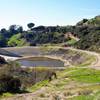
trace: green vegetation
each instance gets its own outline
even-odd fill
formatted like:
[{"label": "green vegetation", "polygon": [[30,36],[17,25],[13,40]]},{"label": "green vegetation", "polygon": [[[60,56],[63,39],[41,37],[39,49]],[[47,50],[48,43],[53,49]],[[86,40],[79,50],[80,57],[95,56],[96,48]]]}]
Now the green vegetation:
[{"label": "green vegetation", "polygon": [[80,40],[80,42],[79,40],[76,44],[76,47],[80,49],[84,49],[85,51],[85,49],[99,52],[100,48],[100,44],[99,46],[100,42],[100,31],[98,30],[93,30],[93,32],[91,28],[90,32],[91,33],[89,33],[85,36],[83,35]]},{"label": "green vegetation", "polygon": [[95,83],[99,83],[100,81],[100,71],[94,70],[94,69],[80,68],[82,69],[77,69],[77,70],[70,73],[69,72],[69,77],[80,82],[86,82],[89,83],[87,82]]},{"label": "green vegetation", "polygon": [[[12,97],[17,95],[14,94],[29,93],[30,93],[38,91],[36,95],[37,97],[45,99],[46,97],[48,98],[51,96],[56,99],[64,96],[64,98],[69,99],[84,100],[98,97],[100,88],[99,81],[100,83],[100,71],[98,70],[88,68],[89,65],[95,61],[95,57],[93,56],[80,51],[80,52],[75,50],[65,49],[61,47],[51,46],[42,46],[44,47],[40,47],[39,49],[43,55],[55,55],[59,58],[59,54],[63,59],[69,60],[72,65],[68,69],[66,66],[66,69],[62,71],[56,71],[57,78],[53,77],[52,74],[56,70],[52,70],[49,68],[44,68],[40,66],[41,67],[33,68],[27,68],[25,69],[20,67],[20,65],[16,62],[14,61],[6,63],[3,67],[0,68],[0,89],[1,93],[0,97],[3,98],[12,96]],[[4,62],[4,59],[1,58],[1,62],[3,60]],[[40,89],[44,89],[43,90],[42,92],[38,92],[42,90]],[[50,77],[52,77],[52,80],[50,80]],[[38,57],[34,58],[37,59],[38,59]],[[33,98],[35,98],[34,95]]]},{"label": "green vegetation", "polygon": [[87,23],[91,25],[99,26],[100,24],[100,16],[96,16],[96,17],[89,20],[88,21]]},{"label": "green vegetation", "polygon": [[[67,100],[93,100],[100,97],[97,96],[100,96],[100,92],[99,91],[100,87],[99,84],[96,84],[100,82],[100,74],[99,76],[100,71],[92,69],[85,68],[81,68],[77,67],[79,68],[75,67],[77,68],[69,68],[67,71],[67,69],[60,73],[58,72],[59,79],[58,79],[56,83],[55,81],[51,83],[50,84],[49,86],[51,87],[48,89],[55,88],[55,92],[56,94],[58,90],[59,91],[60,88],[60,93],[63,93],[64,94]],[[67,99],[68,96],[69,99]],[[94,92],[97,91],[96,93]]]},{"label": "green vegetation", "polygon": [[[37,97],[37,100],[40,98],[47,100],[48,100],[48,96],[49,98],[51,97],[55,100],[55,98],[64,98],[66,100],[96,100],[94,99],[99,100],[100,94],[100,86],[99,84],[100,80],[99,76],[100,71],[98,70],[96,70],[88,68],[82,68],[76,67],[72,68],[69,68],[63,71],[57,72],[58,79],[53,80],[50,82],[46,81],[48,80],[42,81],[36,84],[30,88],[28,88],[28,91],[32,92],[39,91],[37,92],[39,93],[34,95],[36,96],[32,98],[35,99],[33,98]],[[43,87],[43,90],[40,89]],[[40,91],[42,91],[42,92],[38,92]]]},{"label": "green vegetation", "polygon": [[31,87],[27,89],[27,91],[32,92],[33,92],[39,89],[44,86],[45,86],[50,82],[48,80],[44,80],[44,81],[39,82],[34,85]]},{"label": "green vegetation", "polygon": [[[100,94],[99,89],[100,91],[100,84],[99,86],[100,78],[100,71],[98,70],[88,68],[89,65],[95,61],[95,57],[82,52],[80,52],[73,50],[67,49],[63,49],[60,47],[56,48],[56,45],[55,47],[49,46],[45,46],[47,47],[42,47],[40,48],[43,53],[44,54],[48,54],[52,55],[56,54],[56,56],[60,54],[64,59],[70,59],[70,63],[73,65],[61,71],[57,71],[56,70],[57,77],[56,79],[52,78],[53,80],[49,81],[50,76],[52,77],[52,73],[55,72],[55,70],[51,70],[48,68],[39,67],[35,68],[28,68],[24,69],[20,67],[20,65],[16,62],[10,62],[6,65],[0,68],[0,82],[1,89],[4,88],[4,91],[5,89],[3,86],[7,87],[7,86],[9,87],[14,86],[12,87],[14,88],[10,88],[10,91],[8,90],[1,92],[1,98],[12,96],[19,93],[29,93],[37,91],[38,94],[36,94],[32,97],[35,98],[35,97],[44,99],[47,98],[46,100],[48,100],[49,97],[57,98],[64,97],[65,100],[93,100],[90,98],[98,98],[98,97]],[[7,81],[2,80],[4,78],[4,74],[6,74],[7,78],[8,81],[12,83],[8,84],[7,85]],[[13,85],[13,82],[16,82],[16,78],[17,79],[17,84],[18,82],[19,79],[20,84]],[[18,88],[17,93],[12,92],[16,90]],[[43,88],[42,92],[38,92],[41,91],[42,87],[44,87]],[[9,77],[9,81],[8,79]],[[11,81],[12,79],[13,81]],[[46,51],[48,52],[45,52]],[[65,56],[62,56],[63,55]]]},{"label": "green vegetation", "polygon": [[77,23],[76,28],[75,27],[76,34],[80,39],[76,44],[76,46],[77,48],[90,50],[100,52],[100,16],[95,16],[97,17],[88,20],[84,20],[84,18],[81,22]]},{"label": "green vegetation", "polygon": [[7,92],[18,92],[20,90],[21,84],[20,80],[17,78],[15,78],[11,76],[7,75],[8,76],[4,75],[2,76],[0,76],[0,93]]},{"label": "green vegetation", "polygon": [[74,39],[72,39],[68,41],[65,43],[69,46],[73,46],[77,41]]},{"label": "green vegetation", "polygon": [[5,98],[14,96],[13,95],[13,94],[9,92],[5,92],[7,93],[2,93],[4,94],[0,95],[0,98]]},{"label": "green vegetation", "polygon": [[81,96],[74,97],[70,99],[67,100],[94,100],[94,97],[91,95],[86,96],[84,95],[79,95]]},{"label": "green vegetation", "polygon": [[8,42],[8,46],[13,46],[11,47],[19,46],[28,45],[28,43],[25,43],[27,42],[23,39],[20,39],[21,35],[20,33],[15,35],[14,35],[10,38]]},{"label": "green vegetation", "polygon": [[[95,57],[91,55],[81,52],[75,51],[77,50],[64,49],[61,47],[54,46],[48,45],[50,46],[43,46],[39,48],[39,49],[43,55],[52,55],[56,54],[57,58],[59,54],[63,59],[69,60],[73,67],[70,66],[70,67],[65,70],[61,71],[56,71],[57,78],[53,77],[52,73],[56,72],[55,71],[49,68],[44,68],[40,66],[41,67],[33,68],[27,68],[25,69],[20,67],[20,66],[17,62],[13,62],[13,61],[6,64],[5,66],[1,67],[0,76],[0,85],[2,90],[2,86],[4,90],[5,91],[1,91],[2,93],[1,97],[13,96],[16,94],[21,93],[25,93],[29,92],[29,93],[37,91],[43,87],[45,88],[46,87],[50,95],[53,92],[60,91],[63,95],[67,95],[66,97],[71,96],[69,95],[74,96],[75,92],[77,93],[82,92],[80,95],[80,96],[87,93],[88,92],[91,94],[90,92],[96,90],[100,89],[100,86],[95,84],[99,83],[100,80],[99,75],[100,71],[95,70],[91,69],[88,69],[88,67],[94,60],[95,62]],[[46,96],[44,92],[37,95],[40,97],[43,98]],[[6,75],[7,81],[4,81],[4,75]],[[11,87],[11,85],[12,83],[13,88],[10,88],[10,90],[7,89],[7,87]],[[60,95],[55,95],[54,98],[58,97]],[[53,80],[49,81],[51,76]],[[80,85],[84,82],[83,86]],[[89,84],[89,86],[85,86],[85,85]],[[16,85],[13,86],[14,82]],[[38,59],[38,58],[39,57],[35,58]],[[9,85],[8,83],[9,80]],[[75,87],[73,86],[76,85]],[[6,88],[7,90],[4,89]],[[83,92],[86,91],[85,93]],[[4,85],[5,87],[3,87]],[[7,91],[7,95],[6,93]]]},{"label": "green vegetation", "polygon": [[[34,27],[35,25],[36,24],[32,23],[27,24],[29,30],[25,31],[22,26],[18,25],[11,25],[7,31],[5,28],[1,29],[0,34],[0,47],[15,46],[24,46],[28,45],[33,46],[47,44],[47,45],[50,44],[50,45],[59,44],[57,45],[66,44],[68,46],[73,46],[77,48],[82,49],[90,50],[100,52],[100,20],[100,16],[97,16],[91,19],[84,19],[76,24],[75,26],[44,26],[40,26]],[[78,40],[76,41],[72,38],[71,38],[69,34],[76,38],[79,38],[79,42]]]},{"label": "green vegetation", "polygon": [[[14,61],[10,61],[10,62],[3,64],[1,68],[0,66],[0,95],[1,95],[0,97],[12,96],[12,95],[20,93],[24,93],[31,92],[32,89],[32,92],[34,88],[34,91],[46,84],[48,83],[48,80],[51,76],[52,78],[52,73],[55,73],[55,71],[45,67],[46,68],[41,67],[35,68],[21,68],[19,63]],[[1,58],[1,61],[5,61],[5,59]],[[30,88],[29,90],[26,88]],[[39,83],[36,82],[41,82]],[[37,85],[34,85],[35,84]]]},{"label": "green vegetation", "polygon": [[53,44],[60,43],[67,41],[67,40],[64,35],[64,33],[60,32],[60,27],[56,26],[55,27],[49,26],[51,27],[42,26],[34,27],[34,23],[30,23],[27,25],[30,30],[24,31],[22,27],[23,26],[15,25],[11,25],[9,28],[9,30],[4,29],[6,28],[1,29],[0,34],[0,47],[15,46],[23,46],[28,45],[33,46],[45,44],[49,43]]}]

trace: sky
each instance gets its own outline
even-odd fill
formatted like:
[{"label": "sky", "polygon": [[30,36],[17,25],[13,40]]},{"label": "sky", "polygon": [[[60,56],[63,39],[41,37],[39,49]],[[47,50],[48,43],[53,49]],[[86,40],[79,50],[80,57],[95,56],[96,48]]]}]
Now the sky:
[{"label": "sky", "polygon": [[95,16],[100,15],[100,0],[0,0],[0,29],[3,28],[7,28],[11,25],[15,24],[17,25],[21,25],[25,28],[26,28],[28,23],[32,22],[35,23],[36,26],[41,25],[49,26],[50,24],[51,26],[58,25],[62,26],[65,25],[75,25],[76,23],[84,18],[91,18]]}]

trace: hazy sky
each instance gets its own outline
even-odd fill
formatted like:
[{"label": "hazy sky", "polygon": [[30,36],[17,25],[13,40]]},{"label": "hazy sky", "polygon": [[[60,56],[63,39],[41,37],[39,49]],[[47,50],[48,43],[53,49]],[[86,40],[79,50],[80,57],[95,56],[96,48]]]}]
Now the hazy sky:
[{"label": "hazy sky", "polygon": [[37,25],[69,25],[75,24],[83,18],[91,18],[97,15],[100,15],[100,0],[0,0],[0,28],[5,27],[6,29],[8,25],[9,26],[13,24],[23,25],[24,27],[24,29],[27,25],[27,23],[32,22],[36,24]]}]

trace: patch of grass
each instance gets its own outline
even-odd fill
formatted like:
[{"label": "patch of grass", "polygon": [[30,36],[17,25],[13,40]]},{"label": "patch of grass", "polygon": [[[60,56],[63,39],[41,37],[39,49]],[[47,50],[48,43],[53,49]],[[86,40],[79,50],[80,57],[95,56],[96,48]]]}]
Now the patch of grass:
[{"label": "patch of grass", "polygon": [[81,69],[77,69],[77,70],[70,73],[69,74],[68,76],[73,79],[81,82],[92,83],[99,83],[100,81],[100,71],[98,70],[91,69],[87,68],[79,68]]},{"label": "patch of grass", "polygon": [[44,80],[44,81],[39,82],[34,85],[31,87],[27,89],[27,91],[32,92],[34,92],[35,91],[48,84],[49,81],[48,80]]},{"label": "patch of grass", "polygon": [[77,41],[74,39],[72,39],[66,42],[68,45],[74,45]]},{"label": "patch of grass", "polygon": [[59,72],[58,70],[57,77],[58,75],[60,79],[61,78],[68,76],[70,73],[79,69],[79,67],[70,67],[72,66],[69,67],[64,70]]},{"label": "patch of grass", "polygon": [[100,89],[99,91],[95,91],[97,92],[93,94],[95,99],[95,100],[99,100],[100,98]]},{"label": "patch of grass", "polygon": [[0,98],[2,98],[14,96],[14,94],[7,92],[5,94],[4,92],[1,96],[0,94]]},{"label": "patch of grass", "polygon": [[59,81],[55,84],[56,88],[57,90],[58,88],[58,90],[63,88],[68,82],[68,80],[66,79],[64,79]]},{"label": "patch of grass", "polygon": [[94,96],[90,95],[82,95],[74,97],[70,99],[67,100],[94,100]]},{"label": "patch of grass", "polygon": [[[60,78],[64,76],[66,76],[64,75],[68,72],[66,68],[65,70],[60,71],[56,71],[58,72],[56,73],[59,78]],[[68,67],[68,69],[69,69],[69,68]]]}]

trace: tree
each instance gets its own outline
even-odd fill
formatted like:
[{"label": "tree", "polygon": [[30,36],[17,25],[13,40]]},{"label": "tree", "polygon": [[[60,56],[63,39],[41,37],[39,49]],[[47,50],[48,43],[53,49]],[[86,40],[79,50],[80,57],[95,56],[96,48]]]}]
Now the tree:
[{"label": "tree", "polygon": [[35,25],[34,23],[30,23],[26,25],[29,27],[28,28],[32,29]]},{"label": "tree", "polygon": [[9,31],[10,33],[9,34],[13,35],[18,33],[22,33],[23,31],[23,27],[19,25],[12,25],[9,27]]},{"label": "tree", "polygon": [[8,31],[4,28],[2,28],[1,31],[2,34],[4,34]]},{"label": "tree", "polygon": [[7,46],[7,42],[5,37],[1,34],[0,35],[0,47],[6,47]]},{"label": "tree", "polygon": [[84,25],[84,23],[85,23],[89,20],[87,19],[83,19],[83,20],[77,23],[76,25],[79,26]]},{"label": "tree", "polygon": [[19,25],[16,26],[16,31],[19,33],[23,33],[23,27]]},{"label": "tree", "polygon": [[16,30],[16,25],[11,25],[9,28],[9,32],[12,34],[16,34],[17,33]]},{"label": "tree", "polygon": [[9,37],[9,32],[4,28],[2,28],[1,31],[2,36],[3,36],[8,39]]},{"label": "tree", "polygon": [[0,93],[5,92],[18,92],[20,90],[21,84],[20,80],[17,78],[12,77],[14,76],[4,75],[0,77]]}]

